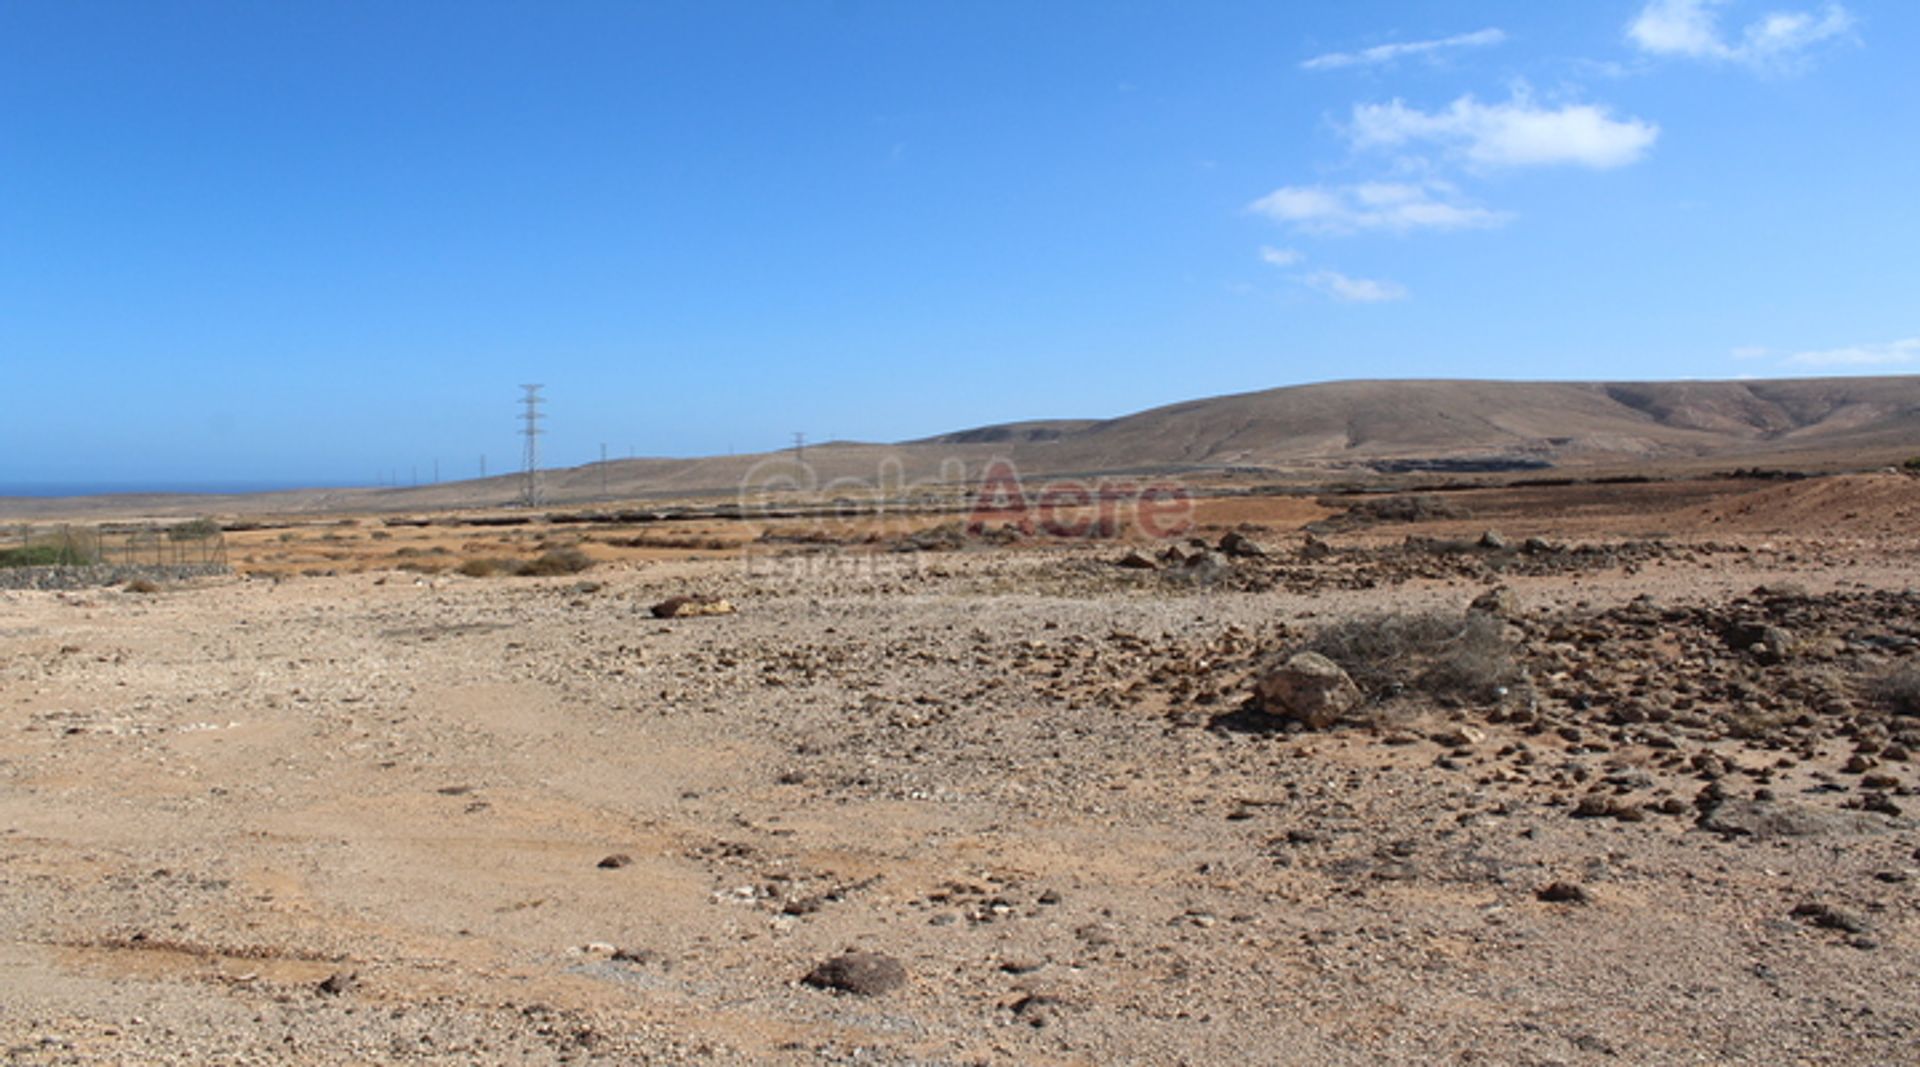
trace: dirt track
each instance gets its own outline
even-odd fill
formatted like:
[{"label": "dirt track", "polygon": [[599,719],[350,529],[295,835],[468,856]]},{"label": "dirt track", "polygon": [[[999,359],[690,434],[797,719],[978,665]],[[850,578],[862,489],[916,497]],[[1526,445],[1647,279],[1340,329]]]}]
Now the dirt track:
[{"label": "dirt track", "polygon": [[[1920,541],[1883,522],[1857,532],[1707,534],[1707,511],[1652,550],[1595,524],[1554,554],[1402,548],[1409,531],[1446,538],[1485,519],[1337,535],[1330,558],[1298,556],[1299,534],[1263,533],[1272,555],[1200,577],[1113,567],[1113,546],[624,560],[570,578],[480,579],[390,571],[208,583],[158,592],[0,593],[0,1044],[13,1062],[407,1062],[1326,1063],[1901,1062],[1920,1044],[1920,778],[1905,754],[1918,721],[1877,710],[1861,685],[1920,652]],[[1521,607],[1509,628],[1530,684],[1485,707],[1407,699],[1324,734],[1279,731],[1241,708],[1256,669],[1323,623],[1370,611],[1459,610],[1494,581],[1512,587]],[[810,988],[798,979],[848,947],[899,959],[908,984],[874,998]],[[1765,663],[1719,640],[1724,620],[1750,616],[1798,629],[1792,659]],[[687,591],[728,597],[738,615],[657,621],[647,606]],[[1883,516],[1911,504],[1900,479],[1872,484]],[[1781,817],[1741,835],[1741,804]],[[1584,903],[1538,899],[1555,882],[1579,886]]]}]

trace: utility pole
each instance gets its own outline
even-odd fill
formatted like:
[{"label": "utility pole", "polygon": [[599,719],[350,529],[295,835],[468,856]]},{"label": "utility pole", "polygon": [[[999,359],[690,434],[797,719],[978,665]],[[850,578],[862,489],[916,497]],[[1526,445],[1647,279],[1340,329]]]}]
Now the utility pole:
[{"label": "utility pole", "polygon": [[523,384],[522,413],[524,442],[524,477],[523,502],[528,508],[538,507],[540,502],[538,479],[538,438],[543,432],[538,425],[543,417],[540,406],[545,400],[540,396],[541,384]]},{"label": "utility pole", "polygon": [[479,476],[483,481],[487,476],[487,462],[485,454],[481,454],[479,458]]},{"label": "utility pole", "polygon": [[804,463],[805,434],[800,431],[796,431],[792,434],[794,443],[793,448],[796,462]]},{"label": "utility pole", "polygon": [[600,446],[600,457],[602,492],[603,497],[608,496],[607,444],[603,442]]}]

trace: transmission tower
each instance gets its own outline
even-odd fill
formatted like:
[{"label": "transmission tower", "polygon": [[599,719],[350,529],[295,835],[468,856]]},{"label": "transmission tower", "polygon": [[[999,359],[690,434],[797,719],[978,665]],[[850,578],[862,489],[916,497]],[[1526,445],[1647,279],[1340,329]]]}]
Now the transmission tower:
[{"label": "transmission tower", "polygon": [[804,464],[804,456],[806,440],[805,432],[795,431],[793,435],[793,451],[796,461]]},{"label": "transmission tower", "polygon": [[522,412],[524,444],[524,474],[523,503],[530,508],[540,506],[538,478],[538,437],[543,433],[539,425],[543,417],[540,406],[545,401],[538,393],[544,387],[540,384],[523,384]]}]

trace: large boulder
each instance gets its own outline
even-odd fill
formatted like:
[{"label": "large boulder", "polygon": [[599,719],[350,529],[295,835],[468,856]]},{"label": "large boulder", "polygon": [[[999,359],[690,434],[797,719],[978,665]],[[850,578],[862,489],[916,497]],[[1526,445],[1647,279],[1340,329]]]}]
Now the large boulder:
[{"label": "large boulder", "polygon": [[1347,673],[1330,659],[1317,653],[1301,652],[1292,656],[1282,665],[1266,674],[1257,682],[1257,698],[1261,710],[1268,715],[1300,723],[1311,729],[1324,729],[1360,703],[1363,694]]}]

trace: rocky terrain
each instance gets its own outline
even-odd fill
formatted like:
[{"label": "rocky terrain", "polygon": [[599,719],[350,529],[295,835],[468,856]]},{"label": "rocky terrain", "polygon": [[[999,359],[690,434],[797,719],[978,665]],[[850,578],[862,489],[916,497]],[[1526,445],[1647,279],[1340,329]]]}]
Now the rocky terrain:
[{"label": "rocky terrain", "polygon": [[[960,529],[880,540],[778,539],[641,557],[585,540],[597,567],[549,578],[352,568],[310,576],[276,569],[127,589],[0,591],[0,1048],[16,1063],[1679,1063],[1894,1063],[1920,1048],[1920,589],[1920,541],[1896,515],[1920,501],[1920,482],[1884,476],[1758,498],[1795,528],[1765,530],[1737,498],[1690,501],[1662,514],[1514,504],[1490,531],[1485,508],[1317,523],[1208,523],[1188,541],[1070,544]],[[1303,652],[1325,657],[1351,686],[1323,718],[1274,675]]]}]

